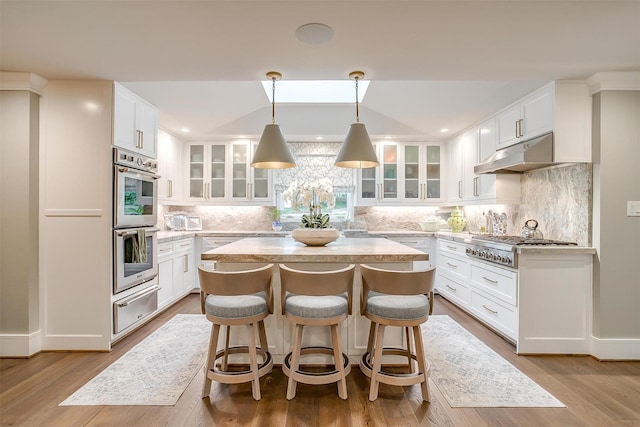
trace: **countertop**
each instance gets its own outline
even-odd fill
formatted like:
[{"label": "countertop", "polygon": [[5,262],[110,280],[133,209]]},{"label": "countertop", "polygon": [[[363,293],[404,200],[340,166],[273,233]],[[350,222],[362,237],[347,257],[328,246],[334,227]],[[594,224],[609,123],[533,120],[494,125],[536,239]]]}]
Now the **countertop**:
[{"label": "countertop", "polygon": [[341,237],[325,246],[307,246],[290,238],[277,238],[253,237],[242,239],[237,241],[206,252],[201,255],[201,260],[213,260],[223,262],[265,262],[269,263],[292,262],[325,262],[348,263],[395,262],[403,262],[429,260],[428,254],[393,241],[383,238],[349,238]]},{"label": "countertop", "polygon": [[[283,238],[291,235],[291,231],[240,231],[218,230],[201,230],[199,231],[159,231],[157,235],[159,243],[168,242],[185,238],[198,237],[236,237],[245,238],[278,237]],[[454,233],[449,231],[429,232],[406,230],[373,231],[361,230],[345,230],[343,233],[346,238],[375,238],[398,237],[432,237],[449,240],[461,243],[470,243],[473,236],[473,234],[467,232],[461,233]],[[592,247],[576,246],[557,246],[521,245],[517,247],[517,254],[596,254],[596,249]]]}]

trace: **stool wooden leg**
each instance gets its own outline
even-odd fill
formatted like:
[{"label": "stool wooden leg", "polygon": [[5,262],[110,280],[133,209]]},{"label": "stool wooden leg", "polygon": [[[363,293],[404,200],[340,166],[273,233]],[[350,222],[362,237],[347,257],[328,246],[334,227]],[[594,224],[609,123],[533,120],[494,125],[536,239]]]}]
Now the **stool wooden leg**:
[{"label": "stool wooden leg", "polygon": [[[265,353],[269,351],[266,334],[264,322],[265,321],[261,320],[258,323],[259,339],[261,348]],[[262,357],[262,362],[263,364],[266,360],[266,355]]]},{"label": "stool wooden leg", "polygon": [[293,346],[292,355],[290,362],[290,375],[288,380],[287,393],[287,399],[290,400],[294,398],[296,393],[297,383],[294,379],[294,377],[299,368],[300,357],[301,349],[303,325],[297,324],[295,326],[295,334]]},{"label": "stool wooden leg", "polygon": [[338,332],[339,325],[335,324],[330,325],[332,338],[332,343],[333,347],[335,368],[340,374],[340,379],[337,384],[338,388],[338,393],[339,397],[343,399],[347,399],[347,392],[346,377],[344,369],[344,362],[341,348],[340,343],[340,338]]},{"label": "stool wooden leg", "polygon": [[414,373],[414,366],[412,358],[412,352],[411,339],[409,327],[403,327],[404,331],[405,329],[406,345],[407,352],[406,354],[408,366],[408,372],[410,373]]},{"label": "stool wooden leg", "polygon": [[374,352],[371,376],[370,381],[370,385],[369,400],[374,402],[377,398],[379,385],[378,374],[381,368],[381,363],[383,348],[384,333],[385,329],[385,325],[377,324],[376,329],[377,330],[374,347]]},{"label": "stool wooden leg", "polygon": [[249,334],[249,344],[250,364],[250,368],[252,372],[253,379],[252,382],[252,393],[255,400],[260,400],[261,398],[259,379],[260,379],[258,369],[257,359],[256,342],[256,337],[257,327],[255,323],[253,323],[246,326]]},{"label": "stool wooden leg", "polygon": [[220,325],[214,324],[213,323],[211,331],[209,345],[208,354],[206,362],[204,366],[204,374],[205,376],[203,384],[201,397],[204,398],[209,396],[211,387],[211,380],[208,376],[208,372],[212,369],[214,364],[217,347],[218,336],[219,336]]},{"label": "stool wooden leg", "polygon": [[225,352],[221,368],[222,371],[227,371],[228,369],[228,361],[229,347],[231,330],[231,326],[227,324],[226,328],[225,341]]},{"label": "stool wooden leg", "polygon": [[427,366],[420,326],[419,325],[413,327],[414,338],[416,350],[416,354],[418,366],[419,373],[422,373],[424,376],[424,380],[421,384],[421,388],[423,400],[427,402],[431,402],[428,382],[429,376],[429,372]]},{"label": "stool wooden leg", "polygon": [[376,323],[372,322],[370,322],[369,335],[368,339],[367,350],[366,350],[369,354],[369,356],[371,359],[373,350],[376,328]]}]

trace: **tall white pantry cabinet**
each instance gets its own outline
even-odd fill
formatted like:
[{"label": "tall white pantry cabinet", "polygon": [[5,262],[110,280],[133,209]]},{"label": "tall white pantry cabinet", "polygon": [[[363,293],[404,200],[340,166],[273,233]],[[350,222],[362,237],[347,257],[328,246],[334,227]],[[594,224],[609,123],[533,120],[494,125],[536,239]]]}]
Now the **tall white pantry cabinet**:
[{"label": "tall white pantry cabinet", "polygon": [[42,350],[110,350],[111,334],[112,244],[112,212],[111,201],[112,185],[111,156],[113,109],[113,81],[49,81],[44,90],[41,101],[40,189],[40,339]]}]

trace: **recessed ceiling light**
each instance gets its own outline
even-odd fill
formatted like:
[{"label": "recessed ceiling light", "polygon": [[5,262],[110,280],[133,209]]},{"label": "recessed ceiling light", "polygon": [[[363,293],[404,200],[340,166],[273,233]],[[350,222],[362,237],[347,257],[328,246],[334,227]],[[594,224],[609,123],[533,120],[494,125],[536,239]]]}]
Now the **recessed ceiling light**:
[{"label": "recessed ceiling light", "polygon": [[445,133],[449,131],[449,129],[447,128],[442,128],[440,131],[440,132]]},{"label": "recessed ceiling light", "polygon": [[326,43],[332,39],[333,35],[333,29],[325,24],[315,23],[310,23],[301,26],[297,28],[295,33],[298,40],[304,43],[313,44],[321,44]]},{"label": "recessed ceiling light", "polygon": [[191,132],[190,131],[190,129],[186,128],[181,128],[181,131],[187,133]]}]

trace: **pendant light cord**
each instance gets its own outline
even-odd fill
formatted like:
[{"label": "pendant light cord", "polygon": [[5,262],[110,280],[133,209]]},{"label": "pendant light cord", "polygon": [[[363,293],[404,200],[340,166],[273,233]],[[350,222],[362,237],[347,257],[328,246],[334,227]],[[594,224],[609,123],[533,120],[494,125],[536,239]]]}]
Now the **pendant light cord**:
[{"label": "pendant light cord", "polygon": [[359,123],[359,105],[358,98],[359,100],[358,93],[358,82],[359,78],[357,77],[356,76],[355,81],[356,105],[356,122]]},{"label": "pendant light cord", "polygon": [[275,124],[275,88],[276,76],[272,77],[272,124]]}]

